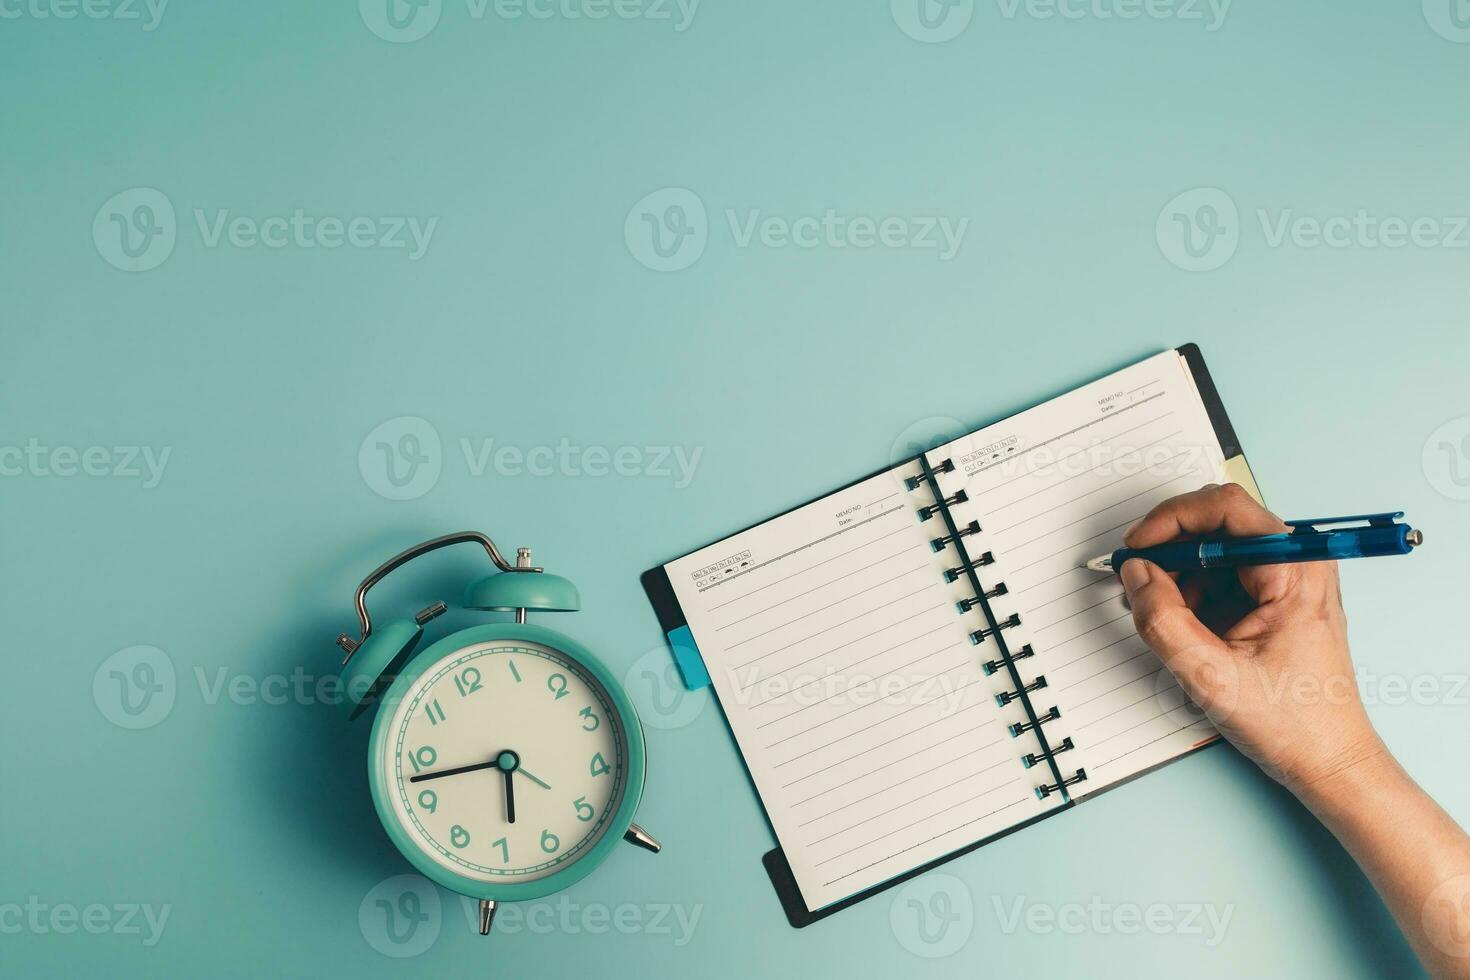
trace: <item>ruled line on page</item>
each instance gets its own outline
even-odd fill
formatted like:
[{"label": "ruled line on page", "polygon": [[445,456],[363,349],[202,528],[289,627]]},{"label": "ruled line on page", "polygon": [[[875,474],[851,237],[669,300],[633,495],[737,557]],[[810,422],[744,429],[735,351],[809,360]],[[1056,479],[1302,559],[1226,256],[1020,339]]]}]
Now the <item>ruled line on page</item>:
[{"label": "ruled line on page", "polygon": [[[1032,444],[1028,445],[1028,451],[1034,451],[1044,446],[1061,441],[1071,436],[1112,419],[1164,396],[1164,393],[1160,393],[1083,424],[1067,431]],[[1107,436],[1079,449],[1078,452],[1085,452],[1134,430],[1130,429],[1113,436]],[[1040,467],[1017,475],[991,489],[998,489],[1041,470],[1046,467]],[[1002,460],[979,468],[974,472],[978,474],[1006,462]],[[1140,428],[1166,417],[1171,413],[1165,414],[1133,428]]]},{"label": "ruled line on page", "polygon": [[[1068,523],[1054,527],[1042,534],[1016,545],[1005,544],[1007,551],[1015,551],[1074,526],[1138,498],[1154,493],[1165,486],[1191,478],[1194,474],[1188,473],[1149,487],[1130,496],[1109,504]],[[1051,508],[1020,523],[1025,523],[1051,514],[1057,508]],[[1100,489],[1108,489],[1114,484]],[[1007,529],[1012,530],[1020,524]]]},{"label": "ruled line on page", "polygon": [[[716,627],[717,631],[722,631],[730,626],[735,625],[748,619],[797,600],[852,576],[886,563],[899,555],[916,550],[911,546],[906,546],[896,552],[884,556],[873,562],[843,574],[796,595],[769,606],[750,614]],[[788,578],[803,575],[805,571],[796,573]],[[739,598],[745,598],[759,590],[755,590]],[[740,600],[738,599],[732,599],[724,605],[727,605]],[[882,539],[875,539],[874,543]],[[764,586],[761,588],[766,588],[770,586]]]},{"label": "ruled line on page", "polygon": [[1182,731],[1194,728],[1195,724],[1189,724],[1172,730],[1134,747],[1121,754],[1099,763],[1092,763],[1093,768],[1099,770],[1137,753]]},{"label": "ruled line on page", "polygon": [[[816,840],[808,842],[808,846],[815,846],[846,833],[864,826],[871,820],[884,816],[925,800],[930,794],[925,794],[907,800],[888,809],[867,815],[862,821],[850,825]],[[1007,758],[976,772],[969,773],[941,787],[936,788],[932,793],[936,793],[961,785],[1002,765],[1013,764],[1013,760]],[[1003,788],[1011,782],[1008,782],[997,788]]]},{"label": "ruled line on page", "polygon": [[[940,603],[886,625],[856,640],[838,644],[834,647],[805,661],[783,668],[775,674],[752,682],[744,687],[737,688],[737,692],[741,693],[769,679],[808,663],[826,656],[838,650],[849,646],[903,623],[935,611],[946,608],[947,603]],[[737,670],[742,669],[744,665],[732,669]],[[792,646],[797,645],[793,642]],[[758,661],[749,661],[753,663]]]},{"label": "ruled line on page", "polygon": [[[844,741],[857,734],[870,730],[920,708],[928,706],[928,702],[911,706],[903,711],[890,716],[882,720],[839,738],[776,764],[774,768],[779,768],[826,748]],[[948,717],[962,713],[973,708],[985,706],[983,702],[977,702],[967,707],[961,708]],[[943,722],[949,718],[943,717],[913,730],[906,735]],[[782,788],[787,788],[816,774],[812,773],[786,784]]]},{"label": "ruled line on page", "polygon": [[[860,711],[885,703],[888,697],[895,697],[909,690],[932,682],[940,674],[925,676],[881,699],[858,706],[833,718],[823,721],[766,745],[765,749],[771,749],[792,739],[801,737],[817,729],[841,720]],[[955,692],[945,692],[928,701],[919,702],[919,706],[928,705],[951,695]],[[969,661],[968,658],[955,664],[950,670],[966,665]]]},{"label": "ruled line on page", "polygon": [[[1092,581],[1039,604],[1024,611],[1023,615],[1032,615],[1046,607],[1085,590],[1110,584],[1109,580],[1098,576],[1085,569],[1076,569],[1080,571],[1087,571]],[[1033,591],[1036,586],[1032,586]]]},{"label": "ruled line on page", "polygon": [[[888,785],[870,794],[809,819],[797,826],[804,827],[892,789],[939,770],[970,756],[986,751],[992,747],[1003,743],[1004,739],[996,739],[946,760],[941,764]],[[800,806],[847,787],[868,776],[900,764],[912,761],[912,755],[922,754],[923,749],[909,756],[868,771],[810,797],[794,802],[792,806]],[[935,743],[933,747],[946,744],[946,740]]]},{"label": "ruled line on page", "polygon": [[[905,577],[927,568],[922,565],[907,570],[874,585],[848,594],[829,604],[809,610],[796,618],[780,624],[763,632],[729,644],[726,649],[732,649],[800,622],[826,610],[846,602]],[[901,601],[905,596],[893,601]]]},{"label": "ruled line on page", "polygon": [[[923,593],[940,587],[938,583],[933,583],[886,603],[871,608],[851,618],[794,640],[787,644],[735,667],[738,670],[774,655],[806,641],[857,621],[873,613]],[[735,643],[731,647],[740,645]]]},{"label": "ruled line on page", "polygon": [[1166,668],[1162,666],[1150,672],[1133,678],[1115,687],[1104,691],[1093,697],[1072,706],[1074,711],[1122,689],[1128,686],[1156,676]]},{"label": "ruled line on page", "polygon": [[[711,613],[766,589],[806,574],[812,569],[847,556],[870,545],[875,544],[897,535],[911,531],[911,527],[905,526],[863,543],[843,552],[825,559],[803,569],[738,596],[729,599],[722,603],[709,607]],[[911,546],[906,547],[896,554],[911,550]],[[798,553],[794,551],[787,554]]]},{"label": "ruled line on page", "polygon": [[[953,805],[927,815],[920,819],[895,830],[881,835],[824,860],[816,862],[818,866],[827,864],[842,857],[909,829],[927,822],[941,814],[973,802],[998,791],[1009,788],[1011,784],[1007,783],[990,789]],[[1000,811],[994,810],[981,817]]]},{"label": "ruled line on page", "polygon": [[1126,611],[1121,615],[1076,634],[1066,640],[1056,643],[1052,645],[1054,649],[1081,638],[1115,623],[1125,620],[1131,620],[1132,616],[1131,611]]},{"label": "ruled line on page", "polygon": [[1058,625],[1108,603],[1122,598],[1126,593],[1120,588],[1111,593],[1101,600],[1051,622],[1038,626],[1032,626],[1033,632],[1038,632],[1053,628]]},{"label": "ruled line on page", "polygon": [[[1140,453],[1181,433],[1176,431],[1137,449],[1132,450],[1117,457],[1095,465],[1078,473],[1042,487],[990,510],[991,516],[1043,493],[1047,493],[1074,480],[1094,474],[1099,470],[1116,466],[1118,461]],[[1134,473],[1127,475],[1042,512],[1046,513],[1062,506],[1067,506],[1102,490],[1139,474]],[[1162,465],[1189,451],[1186,449],[1155,465]],[[1022,521],[1017,522],[1017,526],[1035,518],[1028,518]]]},{"label": "ruled line on page", "polygon": [[1158,697],[1173,690],[1178,690],[1177,683],[1171,682],[1171,686],[1121,706],[1080,727],[1077,731],[1084,731],[1128,709]]},{"label": "ruled line on page", "polygon": [[905,506],[901,505],[851,524],[820,538],[736,573],[699,588],[699,592],[704,592],[753,573],[761,568],[809,549],[836,537],[850,532],[889,515],[907,510]]},{"label": "ruled line on page", "polygon": [[[836,698],[848,697],[863,689],[918,663],[925,661],[959,647],[967,644],[959,642],[952,643],[923,655],[876,676],[865,679],[839,691],[756,726],[758,730],[777,724],[803,712],[827,703]],[[931,678],[942,674],[926,675]]]},{"label": "ruled line on page", "polygon": [[1046,584],[1058,578],[1071,574],[1087,573],[1093,584],[1099,584],[1105,580],[1096,574],[1081,566],[1072,566],[1064,568],[1060,571],[1044,579],[1038,580],[1025,587],[1025,591],[1029,592],[1041,585]]},{"label": "ruled line on page", "polygon": [[1138,638],[1136,632],[1131,632],[1121,638],[1096,648],[1070,661],[1054,666],[1052,670],[1059,670],[1080,662],[1120,644],[1130,639]]},{"label": "ruled line on page", "polygon": [[902,854],[946,837],[968,826],[1022,804],[1031,802],[1031,797],[1024,797],[1004,806],[966,821],[941,833],[917,842],[883,857],[878,860],[826,882],[827,887],[872,868]]},{"label": "ruled line on page", "polygon": [[1013,573],[1022,571],[1049,560],[1076,550],[1083,545],[1100,538],[1105,537],[1121,529],[1129,526],[1145,514],[1140,514],[1132,518],[1082,540],[1074,542],[1066,547],[1014,569]]},{"label": "ruled line on page", "polygon": [[[1114,739],[1130,733],[1141,727],[1166,716],[1173,710],[1180,710],[1178,708],[1161,711],[1144,720],[1111,735],[1091,745],[1094,748],[1099,745],[1105,744]],[[1191,723],[1179,727],[1174,731],[1179,731],[1193,727],[1196,723]],[[1123,755],[1132,754],[1133,749],[1128,752]]]},{"label": "ruled line on page", "polygon": [[[1086,676],[1070,684],[1056,686],[1052,689],[1058,692],[1069,690],[1138,659],[1148,656],[1150,652],[1146,648],[1132,656]],[[1073,707],[1080,707],[1079,705]]]},{"label": "ruled line on page", "polygon": [[[947,622],[865,657],[842,666],[836,673],[843,673],[861,664],[881,656],[918,639],[924,638],[942,630],[952,630],[952,622]],[[826,677],[819,677],[807,683],[759,701],[752,701],[749,706],[751,710],[781,701],[785,698],[794,696],[807,688],[823,682]],[[812,659],[818,659],[831,653],[846,649],[855,644],[843,644]],[[784,671],[769,676],[758,683],[763,683],[780,676]],[[943,607],[935,606],[930,611]],[[788,670],[802,665],[798,664]]]}]

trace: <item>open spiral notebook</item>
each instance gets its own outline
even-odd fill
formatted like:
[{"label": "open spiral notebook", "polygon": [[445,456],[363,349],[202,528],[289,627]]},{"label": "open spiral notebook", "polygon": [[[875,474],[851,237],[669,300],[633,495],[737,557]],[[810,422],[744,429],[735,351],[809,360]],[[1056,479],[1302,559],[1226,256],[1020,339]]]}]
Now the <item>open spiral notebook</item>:
[{"label": "open spiral notebook", "polygon": [[1126,527],[1165,498],[1214,482],[1239,482],[1260,496],[1197,346],[1155,356],[892,467],[645,573],[643,581],[687,685],[713,687],[780,846],[763,859],[790,921],[798,927],[1214,741],[1218,736],[1137,635],[1117,581],[1079,567],[1081,561],[1116,548]]}]

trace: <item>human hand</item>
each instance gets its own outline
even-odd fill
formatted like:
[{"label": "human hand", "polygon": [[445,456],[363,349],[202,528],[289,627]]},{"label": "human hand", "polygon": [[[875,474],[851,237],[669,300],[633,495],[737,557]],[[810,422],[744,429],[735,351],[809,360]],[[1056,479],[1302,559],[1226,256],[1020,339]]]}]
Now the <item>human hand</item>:
[{"label": "human hand", "polygon": [[[1267,773],[1299,796],[1329,783],[1354,768],[1387,757],[1361,703],[1349,652],[1336,563],[1318,562],[1212,570],[1171,575],[1143,559],[1131,559],[1120,570],[1138,631],[1220,732]],[[1182,538],[1213,536],[1260,536],[1290,530],[1238,485],[1214,485],[1163,502],[1126,532],[1125,543],[1132,548],[1145,548]]]}]

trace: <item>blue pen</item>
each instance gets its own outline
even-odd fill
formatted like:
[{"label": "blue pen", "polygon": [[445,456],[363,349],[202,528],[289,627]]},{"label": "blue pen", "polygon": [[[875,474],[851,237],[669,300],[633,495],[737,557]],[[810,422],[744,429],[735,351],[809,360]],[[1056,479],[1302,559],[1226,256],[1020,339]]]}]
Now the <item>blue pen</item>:
[{"label": "blue pen", "polygon": [[1123,548],[1084,563],[1085,568],[1111,574],[1131,558],[1144,558],[1169,572],[1356,558],[1407,554],[1423,543],[1423,532],[1398,522],[1405,514],[1401,512],[1285,522],[1293,528],[1292,532],[1259,537],[1180,541],[1142,549]]}]

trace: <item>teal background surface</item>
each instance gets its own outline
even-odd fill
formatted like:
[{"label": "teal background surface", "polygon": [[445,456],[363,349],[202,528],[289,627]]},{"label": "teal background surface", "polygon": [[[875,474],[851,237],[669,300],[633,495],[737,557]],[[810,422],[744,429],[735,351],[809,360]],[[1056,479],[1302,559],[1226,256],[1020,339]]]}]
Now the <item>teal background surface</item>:
[{"label": "teal background surface", "polygon": [[[1462,0],[1260,3],[1131,6],[1128,0],[1025,4],[902,0],[703,0],[687,23],[675,4],[558,0],[533,7],[462,0],[352,2],[167,3],[157,21],[140,1],[0,0],[0,578],[9,681],[0,719],[0,970],[9,975],[689,976],[1392,976],[1418,969],[1367,882],[1303,809],[1224,746],[1190,758],[802,932],[787,927],[758,860],[772,841],[715,705],[678,694],[638,572],[879,467],[910,442],[999,417],[1169,345],[1201,343],[1269,502],[1287,517],[1404,507],[1429,540],[1413,559],[1343,568],[1355,652],[1374,721],[1408,768],[1462,823],[1470,820],[1463,555],[1470,551],[1470,236],[1469,13]],[[646,714],[651,769],[638,819],[666,844],[658,857],[627,847],[563,897],[506,912],[499,935],[481,940],[455,896],[418,886],[376,820],[364,773],[368,722],[349,724],[323,691],[360,576],[407,543],[463,527],[484,530],[579,584],[584,611],[539,619],[600,651]],[[374,593],[387,615],[454,598],[484,563],[467,548],[432,559]],[[858,228],[815,231],[829,210],[844,221],[894,219],[886,246]],[[921,245],[938,219],[968,223],[953,256]],[[783,245],[779,224],[745,237],[753,216],[791,221],[807,246]],[[427,236],[427,248],[387,247],[408,215]],[[1418,241],[1386,247],[1383,218],[1418,227]],[[1336,223],[1328,246],[1300,218]],[[1138,927],[1156,904],[1174,925]],[[483,621],[457,612],[429,628]]]}]

